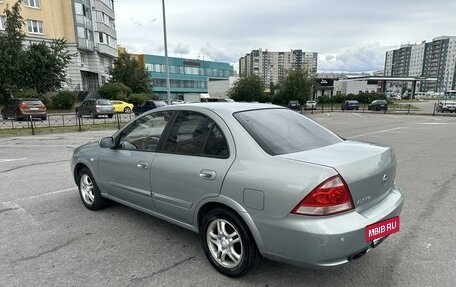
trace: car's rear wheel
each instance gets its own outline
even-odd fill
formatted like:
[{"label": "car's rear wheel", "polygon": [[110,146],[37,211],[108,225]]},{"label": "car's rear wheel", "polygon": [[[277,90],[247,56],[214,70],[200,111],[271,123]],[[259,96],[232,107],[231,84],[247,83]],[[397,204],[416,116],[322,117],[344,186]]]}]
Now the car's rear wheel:
[{"label": "car's rear wheel", "polygon": [[5,120],[8,118],[2,111],[2,118]]},{"label": "car's rear wheel", "polygon": [[109,114],[108,117],[109,118],[113,118],[113,114]]},{"label": "car's rear wheel", "polygon": [[84,166],[80,171],[78,175],[78,184],[79,192],[81,199],[83,203],[88,209],[93,210],[98,210],[103,208],[108,205],[108,199],[102,197],[100,193],[97,185],[92,174],[88,168]]},{"label": "car's rear wheel", "polygon": [[245,224],[239,216],[229,210],[222,208],[216,208],[207,213],[202,221],[200,233],[204,251],[209,261],[217,271],[225,275],[231,277],[238,277],[245,274],[260,260],[261,256],[258,251],[253,238]]},{"label": "car's rear wheel", "polygon": [[131,109],[129,107],[125,107],[124,109],[124,113],[128,113],[127,114],[131,113]]}]

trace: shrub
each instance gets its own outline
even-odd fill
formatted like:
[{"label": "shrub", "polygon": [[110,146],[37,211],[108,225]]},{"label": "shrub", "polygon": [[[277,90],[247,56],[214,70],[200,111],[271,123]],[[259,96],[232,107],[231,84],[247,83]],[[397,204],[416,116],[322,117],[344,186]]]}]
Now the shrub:
[{"label": "shrub", "polygon": [[148,100],[153,99],[153,98],[151,95],[147,94],[131,94],[127,101],[131,103],[136,106]]},{"label": "shrub", "polygon": [[124,84],[119,82],[114,82],[116,83],[108,83],[101,87],[98,91],[98,92],[102,97],[102,98],[114,100],[116,100],[114,99],[126,101],[129,97],[131,95],[132,91],[129,87]]},{"label": "shrub", "polygon": [[69,109],[73,107],[75,103],[76,98],[74,93],[69,91],[61,91],[56,95],[52,97],[52,105],[54,108],[63,109]]}]

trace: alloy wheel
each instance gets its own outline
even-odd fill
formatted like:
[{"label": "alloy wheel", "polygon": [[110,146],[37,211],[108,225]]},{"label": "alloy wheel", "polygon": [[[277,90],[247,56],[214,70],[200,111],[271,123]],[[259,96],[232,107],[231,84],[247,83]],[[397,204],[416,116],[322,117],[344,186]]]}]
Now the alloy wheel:
[{"label": "alloy wheel", "polygon": [[211,222],[207,230],[206,237],[209,250],[213,258],[222,266],[228,268],[233,268],[239,265],[242,260],[244,255],[242,241],[238,231],[233,224],[223,219],[216,219]]}]

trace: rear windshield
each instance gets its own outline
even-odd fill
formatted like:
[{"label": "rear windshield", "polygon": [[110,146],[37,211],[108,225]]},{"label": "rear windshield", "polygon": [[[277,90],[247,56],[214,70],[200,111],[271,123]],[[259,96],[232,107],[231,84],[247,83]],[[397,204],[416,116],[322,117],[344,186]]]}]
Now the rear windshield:
[{"label": "rear windshield", "polygon": [[235,113],[234,116],[264,150],[271,155],[277,155],[298,152],[326,146],[338,143],[344,141],[332,132],[304,116],[288,109],[266,109],[262,110],[254,110]]},{"label": "rear windshield", "polygon": [[22,103],[24,103],[28,105],[42,105],[43,103],[39,100],[23,100]]},{"label": "rear windshield", "polygon": [[111,101],[110,101],[106,99],[99,99],[98,101],[98,105],[112,105]]}]

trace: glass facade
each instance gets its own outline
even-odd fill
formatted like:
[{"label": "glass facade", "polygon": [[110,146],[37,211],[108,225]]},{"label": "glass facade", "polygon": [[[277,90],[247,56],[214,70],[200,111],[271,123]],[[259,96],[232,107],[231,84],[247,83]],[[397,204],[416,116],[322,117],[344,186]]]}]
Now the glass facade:
[{"label": "glass facade", "polygon": [[[177,99],[181,99],[185,93],[208,93],[208,78],[223,79],[227,79],[234,74],[234,68],[228,63],[169,57],[170,90],[171,94],[171,100]],[[167,99],[166,74],[166,62],[164,56],[148,55],[144,55],[144,65],[148,70],[153,82],[153,92],[163,99]]]}]

